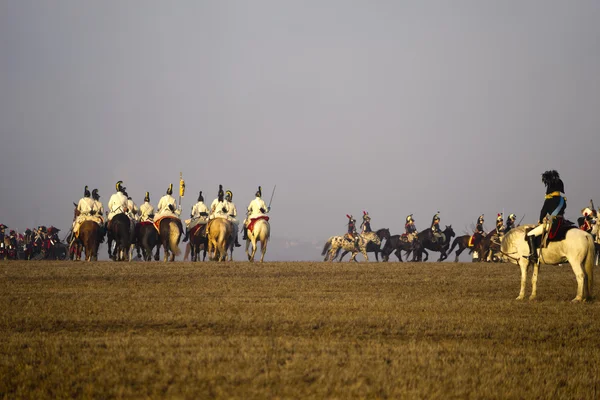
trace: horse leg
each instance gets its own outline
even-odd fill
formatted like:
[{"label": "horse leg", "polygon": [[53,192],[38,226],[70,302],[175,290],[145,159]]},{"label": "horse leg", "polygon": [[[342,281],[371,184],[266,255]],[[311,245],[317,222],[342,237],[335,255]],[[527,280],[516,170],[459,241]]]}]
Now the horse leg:
[{"label": "horse leg", "polygon": [[258,238],[254,237],[252,239],[252,250],[250,258],[250,262],[254,262],[255,256],[255,254],[257,250],[257,239]]},{"label": "horse leg", "polygon": [[263,239],[265,240],[261,240],[261,257],[260,262],[263,263],[264,261],[264,257],[266,253],[268,243],[268,239],[266,238]]},{"label": "horse leg", "polygon": [[338,261],[342,262],[342,260],[346,254],[348,254],[349,251],[348,250],[344,250],[344,253],[343,251],[340,257],[340,260]]},{"label": "horse leg", "polygon": [[164,261],[165,263],[168,262],[169,254],[169,250],[167,240],[163,241],[164,253]]},{"label": "horse leg", "polygon": [[[573,271],[575,275],[577,283],[577,293],[576,297],[571,302],[578,302],[583,301],[584,297],[584,293],[585,279],[586,277],[582,265],[581,261],[577,262],[570,263]],[[592,294],[588,294],[589,297]]]},{"label": "horse leg", "polygon": [[250,260],[251,262],[251,258],[249,253],[250,239],[251,238],[247,237],[245,245],[245,252],[247,256],[249,262]]},{"label": "horse leg", "polygon": [[459,262],[459,256],[465,249],[466,248],[459,245],[459,247],[456,252],[455,255],[455,261],[456,263]]},{"label": "horse leg", "polygon": [[537,295],[537,283],[539,268],[539,261],[534,264],[533,268],[532,281],[532,291],[529,300],[535,300],[535,299]]},{"label": "horse leg", "polygon": [[524,258],[520,258],[522,259],[519,259],[518,264],[520,266],[521,274],[521,279],[519,296],[515,299],[519,300],[523,300],[525,296],[525,291],[527,272],[529,264],[528,260]]},{"label": "horse leg", "polygon": [[399,249],[396,249],[394,253],[397,257],[399,260],[399,262],[403,262],[401,255],[401,249],[397,248]]}]

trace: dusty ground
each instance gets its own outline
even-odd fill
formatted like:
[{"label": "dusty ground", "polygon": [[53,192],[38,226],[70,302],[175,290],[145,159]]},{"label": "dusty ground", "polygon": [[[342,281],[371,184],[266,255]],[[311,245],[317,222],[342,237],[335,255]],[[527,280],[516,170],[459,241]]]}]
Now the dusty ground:
[{"label": "dusty ground", "polygon": [[458,263],[375,264],[287,262],[258,264],[112,263],[0,262],[0,398],[70,398],[74,397],[133,398],[561,398],[591,399],[600,397],[600,303],[571,304],[577,286],[570,267],[541,267],[537,302],[517,302],[519,271],[515,265]]}]

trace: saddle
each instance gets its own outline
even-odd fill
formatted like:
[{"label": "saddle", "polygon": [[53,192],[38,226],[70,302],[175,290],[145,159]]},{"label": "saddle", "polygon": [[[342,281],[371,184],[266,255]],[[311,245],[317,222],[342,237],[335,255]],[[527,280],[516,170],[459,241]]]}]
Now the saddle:
[{"label": "saddle", "polygon": [[260,217],[250,219],[250,222],[247,227],[249,231],[253,233],[253,229],[256,222],[262,219],[262,220],[269,221],[269,217],[267,216],[258,216]]},{"label": "saddle", "polygon": [[544,235],[542,242],[542,247],[546,247],[548,242],[556,242],[564,240],[568,231],[577,227],[574,223],[561,217],[554,217],[556,218],[551,218],[550,227]]},{"label": "saddle", "polygon": [[190,231],[190,236],[192,236],[192,237],[197,235],[204,236],[202,237],[206,236],[206,230],[207,224],[197,224],[199,225],[195,225]]}]

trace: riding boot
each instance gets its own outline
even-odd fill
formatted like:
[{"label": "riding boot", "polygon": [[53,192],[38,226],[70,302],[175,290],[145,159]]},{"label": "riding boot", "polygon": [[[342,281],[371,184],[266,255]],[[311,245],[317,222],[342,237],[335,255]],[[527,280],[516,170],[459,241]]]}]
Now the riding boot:
[{"label": "riding boot", "polygon": [[248,240],[247,231],[248,228],[247,227],[243,227],[243,240]]},{"label": "riding boot", "polygon": [[190,230],[186,229],[185,236],[183,240],[181,241],[186,242],[187,242],[189,238],[189,231]]},{"label": "riding boot", "polygon": [[234,242],[235,247],[241,247],[241,245],[238,241],[238,238],[236,234],[235,240],[235,244]]},{"label": "riding boot", "polygon": [[537,245],[537,237],[535,236],[527,236],[530,252],[529,256],[525,257],[531,262],[534,263],[534,264],[538,262]]}]

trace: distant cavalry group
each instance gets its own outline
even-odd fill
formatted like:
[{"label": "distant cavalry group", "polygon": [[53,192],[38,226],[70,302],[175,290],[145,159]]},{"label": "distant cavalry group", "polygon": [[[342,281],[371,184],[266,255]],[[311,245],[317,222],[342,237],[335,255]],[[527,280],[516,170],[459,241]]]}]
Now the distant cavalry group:
[{"label": "distant cavalry group", "polygon": [[[86,185],[84,195],[74,206],[73,224],[64,244],[59,241],[57,228],[40,227],[34,232],[27,229],[24,234],[18,234],[13,230],[6,234],[7,226],[0,224],[0,259],[64,259],[81,260],[83,252],[87,261],[97,260],[99,245],[107,239],[109,257],[116,261],[130,261],[135,249],[139,258],[147,261],[160,259],[160,248],[164,248],[164,261],[174,261],[175,256],[180,254],[179,243],[182,237],[184,242],[189,242],[186,250],[194,261],[198,261],[200,252],[204,250],[203,259],[209,254],[210,260],[232,260],[234,247],[239,247],[237,209],[233,201],[233,193],[220,185],[217,197],[211,204],[210,208],[205,205],[202,191],[199,192],[198,202],[192,206],[190,218],[184,221],[180,220],[181,202],[185,189],[185,183],[181,178],[179,206],[173,195],[173,184],[169,185],[165,195],[159,200],[156,212],[150,201],[150,195],[147,191],[143,203],[139,208],[127,193],[122,181],[116,183],[116,192],[110,197],[106,213],[96,188],[91,193]],[[253,262],[259,242],[261,246],[261,262],[264,258],[270,234],[269,208],[262,199],[262,190],[259,186],[254,198],[247,207],[246,217],[242,224],[243,238],[246,242],[246,253],[249,260]]]},{"label": "distant cavalry group", "polygon": [[341,236],[332,236],[326,241],[321,254],[325,260],[334,261],[339,255],[339,262],[349,252],[353,261],[360,252],[368,262],[368,252],[374,252],[377,260],[379,253],[386,262],[392,252],[402,261],[401,251],[405,251],[407,258],[412,252],[414,261],[426,261],[428,257],[427,250],[441,252],[438,261],[443,261],[457,247],[455,261],[466,248],[472,253],[474,261],[501,262],[511,262],[519,265],[521,269],[521,288],[518,299],[524,299],[527,271],[529,267],[533,267],[531,300],[535,298],[537,293],[537,279],[540,261],[546,264],[560,264],[568,261],[575,274],[578,285],[577,295],[573,301],[585,300],[591,296],[593,280],[593,265],[598,264],[600,249],[600,221],[597,210],[591,201],[590,207],[583,208],[577,226],[564,218],[567,201],[563,183],[557,171],[549,170],[542,173],[542,181],[547,188],[537,225],[520,225],[515,223],[516,218],[515,214],[510,214],[505,225],[502,213],[497,214],[495,229],[490,232],[484,230],[484,215],[479,216],[473,234],[456,237],[450,224],[441,231],[439,212],[435,214],[430,227],[420,232],[417,231],[412,213],[406,217],[405,232],[400,235],[391,235],[388,228],[372,231],[370,215],[363,210],[361,232],[357,231],[355,217],[347,214],[347,233]]}]

